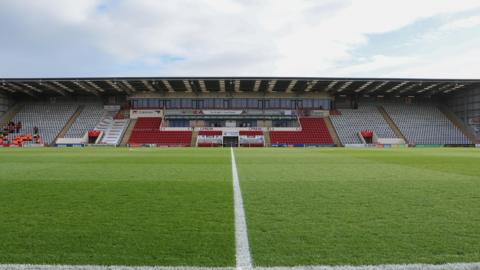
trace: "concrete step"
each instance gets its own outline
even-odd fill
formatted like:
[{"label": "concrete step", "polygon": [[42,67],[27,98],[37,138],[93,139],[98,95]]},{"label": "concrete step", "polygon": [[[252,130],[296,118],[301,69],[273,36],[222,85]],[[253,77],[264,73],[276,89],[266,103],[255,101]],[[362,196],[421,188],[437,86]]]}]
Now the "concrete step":
[{"label": "concrete step", "polygon": [[191,147],[196,147],[196,144],[198,135],[198,131],[194,131],[196,130],[192,131]]},{"label": "concrete step", "polygon": [[65,135],[75,122],[80,115],[83,110],[85,106],[83,105],[79,106],[75,112],[70,118],[66,124],[57,136],[53,141],[52,144],[54,144],[58,138],[64,138]]},{"label": "concrete step", "polygon": [[129,124],[125,132],[120,144],[121,146],[125,146],[127,145],[133,131],[135,125],[137,121],[137,119],[131,119]]},{"label": "concrete step", "polygon": [[265,145],[266,147],[270,147],[271,146],[271,142],[268,128],[266,129],[264,130],[266,131],[263,131]]},{"label": "concrete step", "polygon": [[439,110],[467,137],[472,143],[472,144],[479,143],[480,143],[480,140],[476,137],[475,133],[472,129],[472,128],[465,124],[458,116],[445,106],[438,106]]},{"label": "concrete step", "polygon": [[24,105],[23,103],[18,103],[16,104],[10,108],[9,109],[1,118],[0,116],[0,128],[2,127],[12,120],[18,112],[19,112],[23,109]]},{"label": "concrete step", "polygon": [[332,138],[335,145],[340,147],[343,146],[343,145],[340,139],[339,138],[338,134],[331,121],[330,117],[327,117],[324,119],[328,130],[329,130],[330,135]]},{"label": "concrete step", "polygon": [[403,139],[407,144],[409,143],[405,136],[403,134],[390,116],[387,112],[383,107],[384,106],[378,106],[377,108],[382,115],[383,117],[386,121],[397,137]]}]

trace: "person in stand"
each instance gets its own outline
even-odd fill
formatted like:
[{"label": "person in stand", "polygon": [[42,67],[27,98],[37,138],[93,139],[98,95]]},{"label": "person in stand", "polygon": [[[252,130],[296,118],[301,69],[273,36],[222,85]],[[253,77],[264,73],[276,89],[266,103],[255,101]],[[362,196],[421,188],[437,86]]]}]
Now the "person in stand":
[{"label": "person in stand", "polygon": [[8,132],[6,136],[5,134],[2,138],[3,144],[9,144]]},{"label": "person in stand", "polygon": [[22,123],[19,121],[18,121],[15,127],[16,127],[16,133],[19,133],[22,127]]},{"label": "person in stand", "polygon": [[37,126],[36,126],[33,128],[34,138],[38,138],[39,136],[39,130]]},{"label": "person in stand", "polygon": [[14,133],[15,131],[15,125],[13,121],[10,121],[8,124],[8,132],[10,133]]}]

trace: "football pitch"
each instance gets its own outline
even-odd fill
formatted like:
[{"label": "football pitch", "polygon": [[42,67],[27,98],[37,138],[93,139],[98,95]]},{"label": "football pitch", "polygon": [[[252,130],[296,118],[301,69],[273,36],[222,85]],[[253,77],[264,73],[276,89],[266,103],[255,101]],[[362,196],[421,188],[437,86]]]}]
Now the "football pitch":
[{"label": "football pitch", "polygon": [[147,148],[96,148],[74,149],[45,148],[41,149],[0,149],[0,264],[37,264],[220,267],[234,268],[238,263],[238,210],[231,170],[235,167],[241,192],[241,206],[246,222],[244,234],[252,264],[256,267],[270,267],[355,265],[476,263],[480,261],[480,150],[471,148],[395,149],[282,148],[234,149],[235,165],[232,161],[231,149]]}]

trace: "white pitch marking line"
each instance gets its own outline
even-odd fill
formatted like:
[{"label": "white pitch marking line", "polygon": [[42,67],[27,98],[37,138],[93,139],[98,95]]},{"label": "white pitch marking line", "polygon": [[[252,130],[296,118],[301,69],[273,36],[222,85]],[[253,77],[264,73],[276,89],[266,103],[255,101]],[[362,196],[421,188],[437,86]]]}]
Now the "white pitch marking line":
[{"label": "white pitch marking line", "polygon": [[399,264],[377,265],[373,265],[351,266],[347,265],[341,266],[304,266],[282,267],[256,267],[255,270],[480,270],[480,262],[475,263],[457,263],[437,264],[439,265],[431,264]]},{"label": "white pitch marking line", "polygon": [[119,265],[113,266],[91,265],[43,265],[21,264],[0,264],[0,270],[236,270],[232,267],[197,267],[181,266],[177,267],[161,266],[123,266]]},{"label": "white pitch marking line", "polygon": [[[449,263],[436,265],[428,264],[402,264],[380,265],[350,266],[304,266],[282,267],[253,267],[252,270],[480,270],[480,263]],[[235,270],[235,268],[223,267],[192,267],[188,266],[182,267],[152,266],[117,266],[83,265],[40,265],[18,264],[0,264],[0,270]]]},{"label": "white pitch marking line", "polygon": [[237,169],[233,147],[231,149],[232,176],[233,180],[234,206],[235,222],[235,231],[236,253],[236,263],[237,269],[249,270],[253,268],[248,239],[246,219],[241,191]]}]

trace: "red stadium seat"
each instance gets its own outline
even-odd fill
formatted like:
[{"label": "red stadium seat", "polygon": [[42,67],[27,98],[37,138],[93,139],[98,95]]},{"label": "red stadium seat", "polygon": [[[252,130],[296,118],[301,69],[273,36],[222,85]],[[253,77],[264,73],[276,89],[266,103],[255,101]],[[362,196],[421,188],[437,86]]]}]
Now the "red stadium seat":
[{"label": "red stadium seat", "polygon": [[162,120],[161,118],[138,118],[131,135],[129,139],[129,144],[134,145],[150,144],[154,144],[160,146],[190,146],[191,143],[192,133],[191,131],[161,131],[160,127]]},{"label": "red stadium seat", "polygon": [[239,134],[241,136],[263,136],[263,131],[259,131],[253,130],[251,131],[240,131]]},{"label": "red stadium seat", "polygon": [[274,145],[286,144],[287,145],[333,145],[333,140],[330,134],[323,118],[313,118],[301,117],[300,122],[302,130],[300,131],[274,131],[270,132],[270,136],[271,144]]},{"label": "red stadium seat", "polygon": [[216,136],[222,136],[222,131],[208,130],[201,130],[203,131],[199,131],[199,136],[205,136],[209,137]]}]

